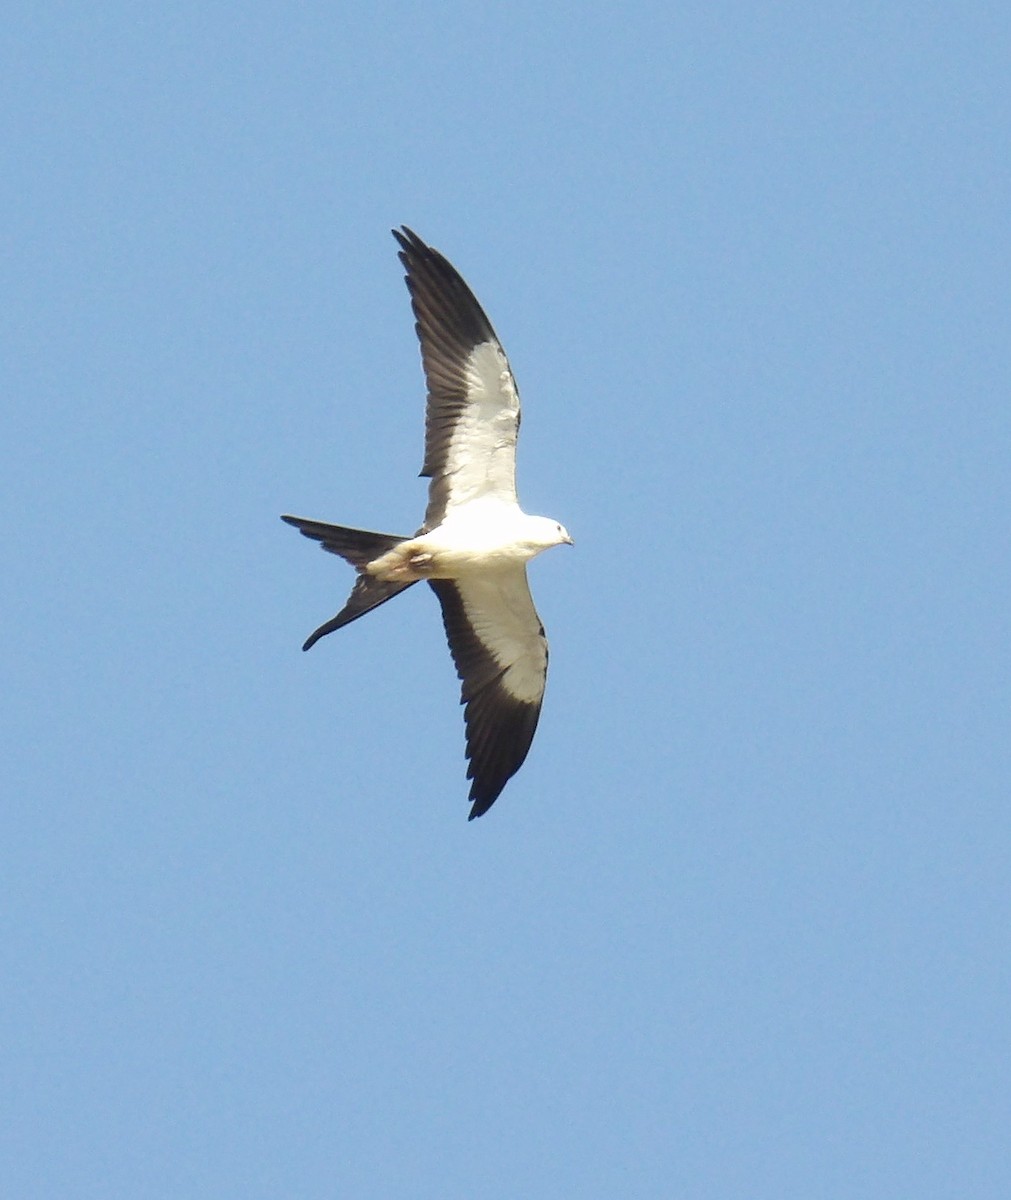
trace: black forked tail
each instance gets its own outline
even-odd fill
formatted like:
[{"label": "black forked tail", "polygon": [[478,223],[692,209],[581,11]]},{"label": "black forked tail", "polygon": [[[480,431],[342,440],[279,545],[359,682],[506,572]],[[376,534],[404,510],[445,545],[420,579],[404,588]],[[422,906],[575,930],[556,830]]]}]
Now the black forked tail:
[{"label": "black forked tail", "polygon": [[353,529],[293,516],[285,515],[281,519],[298,529],[304,536],[319,542],[324,550],[338,555],[354,566],[359,573],[348,601],[340,612],[313,632],[303,645],[303,650],[308,650],[322,637],[352,622],[412,585],[413,581],[406,583],[394,583],[384,582],[362,572],[368,563],[407,539],[400,536]]}]

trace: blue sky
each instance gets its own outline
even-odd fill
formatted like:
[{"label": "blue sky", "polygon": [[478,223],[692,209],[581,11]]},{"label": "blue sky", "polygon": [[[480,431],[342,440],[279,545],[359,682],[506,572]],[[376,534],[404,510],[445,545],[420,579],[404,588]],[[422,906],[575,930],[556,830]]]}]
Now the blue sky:
[{"label": "blue sky", "polygon": [[[9,1197],[715,1198],[1006,1197],[1011,1190],[1008,1120],[1011,962],[1008,294],[1011,17],[999,4],[535,5],[18,5],[8,18],[0,74],[4,127],[0,452],[3,726],[0,1192]],[[519,472],[524,507],[564,520],[577,542],[532,564],[532,585],[553,649],[546,705],[531,757],[486,818],[468,824],[458,689],[433,596],[419,588],[303,655],[301,640],[343,602],[351,572],[280,524],[281,511],[396,532],[419,523],[423,385],[391,226],[406,222],[450,257],[484,302],[507,348],[526,404]]]}]

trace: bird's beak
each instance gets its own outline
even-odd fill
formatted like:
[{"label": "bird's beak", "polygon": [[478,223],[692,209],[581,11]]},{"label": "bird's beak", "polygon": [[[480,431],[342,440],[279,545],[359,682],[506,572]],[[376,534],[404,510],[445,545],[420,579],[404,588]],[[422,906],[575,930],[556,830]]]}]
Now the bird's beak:
[{"label": "bird's beak", "polygon": [[575,544],[573,539],[570,535],[565,538],[565,543],[571,546]]}]

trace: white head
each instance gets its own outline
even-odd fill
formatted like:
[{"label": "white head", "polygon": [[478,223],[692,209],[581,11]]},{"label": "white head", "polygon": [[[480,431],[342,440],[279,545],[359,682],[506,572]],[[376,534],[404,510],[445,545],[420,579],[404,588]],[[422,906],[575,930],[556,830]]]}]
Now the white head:
[{"label": "white head", "polygon": [[528,516],[524,539],[535,554],[560,544],[573,544],[573,540],[563,525],[551,518],[536,516]]}]

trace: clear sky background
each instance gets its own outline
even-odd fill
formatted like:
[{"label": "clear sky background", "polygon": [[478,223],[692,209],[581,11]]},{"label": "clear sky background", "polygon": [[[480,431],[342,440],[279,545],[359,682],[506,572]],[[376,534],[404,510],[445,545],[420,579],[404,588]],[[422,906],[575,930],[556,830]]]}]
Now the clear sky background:
[{"label": "clear sky background", "polygon": [[[1010,278],[1011,14],[1003,4],[248,4],[18,4],[6,12],[0,86],[4,133],[0,451],[3,726],[1,830],[0,1192],[5,1198],[265,1198],[1005,1198],[1011,1194]],[[485,304],[508,350],[526,404],[519,477],[524,507],[563,520],[577,540],[532,564],[533,591],[553,647],[546,707],[529,761],[487,816],[468,825],[459,693],[433,595],[420,587],[303,655],[301,640],[344,602],[352,572],[277,520],[282,512],[408,533],[420,522],[423,386],[407,297],[389,228],[405,221],[451,258]]]}]

